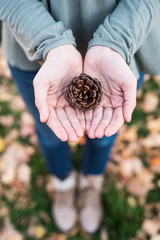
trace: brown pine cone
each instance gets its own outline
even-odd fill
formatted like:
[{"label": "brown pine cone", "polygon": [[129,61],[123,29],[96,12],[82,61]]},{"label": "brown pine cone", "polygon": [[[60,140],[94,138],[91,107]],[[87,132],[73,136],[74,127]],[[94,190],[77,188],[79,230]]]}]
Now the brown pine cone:
[{"label": "brown pine cone", "polygon": [[83,73],[78,76],[79,77],[74,77],[67,87],[66,94],[66,98],[70,103],[73,106],[81,110],[86,111],[90,110],[95,109],[98,104],[100,103],[102,95],[102,86],[100,82],[95,78],[93,78],[90,76],[86,74]]}]

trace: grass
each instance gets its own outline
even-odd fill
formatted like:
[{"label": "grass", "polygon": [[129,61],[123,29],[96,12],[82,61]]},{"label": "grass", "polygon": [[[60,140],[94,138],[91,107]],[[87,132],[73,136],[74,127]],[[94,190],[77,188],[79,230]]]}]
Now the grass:
[{"label": "grass", "polygon": [[[15,198],[13,199],[8,198],[7,195],[2,196],[1,204],[8,206],[10,213],[11,220],[16,229],[22,233],[26,240],[32,240],[36,239],[28,236],[27,231],[29,225],[34,219],[46,229],[46,236],[48,236],[52,233],[58,230],[52,221],[51,210],[51,201],[46,192],[47,172],[44,162],[40,154],[38,148],[29,164],[32,170],[31,185],[24,198],[28,199],[26,203],[20,209],[17,202],[21,203],[21,194],[17,194]],[[125,188],[120,189],[116,187],[117,180],[113,180],[106,176],[106,179],[102,194],[102,200],[104,208],[104,214],[102,226],[108,229],[109,237],[110,240],[128,240],[136,234],[137,230],[139,230],[143,221],[144,215],[144,211],[143,206],[137,203],[136,206],[131,206],[128,202],[128,198],[130,195]],[[127,124],[129,126],[135,124],[138,128],[138,137],[146,137],[149,133],[146,127],[146,122],[148,114],[144,113],[141,108],[137,107],[133,114],[133,119],[131,123]],[[14,112],[10,109],[9,102],[0,101],[0,112],[2,115],[13,114],[15,118],[15,124],[10,128],[5,128],[0,124],[0,136],[3,138],[9,133],[12,128],[19,128],[20,113]],[[142,97],[138,100],[140,104],[144,99],[145,94],[149,91],[153,91],[158,94],[159,89],[157,84],[151,79],[144,84]],[[160,198],[159,188],[156,184],[156,188],[148,193],[147,199],[147,203],[158,202]],[[76,169],[79,169],[81,156],[82,156],[83,147],[79,145],[73,154],[74,164]],[[68,240],[80,240],[85,239],[79,232],[75,236],[68,236]],[[100,240],[100,232],[98,232],[89,239],[96,240]],[[152,116],[159,116],[160,108],[160,103]],[[46,221],[42,216],[42,212],[49,216],[50,220]],[[23,139],[18,139],[22,144],[29,143],[28,139]],[[147,166],[145,160],[146,156],[144,152],[141,157],[143,162]],[[155,175],[155,184],[160,179],[160,175]],[[3,219],[0,217],[0,225],[3,226]],[[5,81],[1,77],[0,81],[1,85]],[[15,91],[13,87],[13,83],[11,81],[11,90]],[[40,178],[42,184],[37,184]],[[5,185],[6,191],[10,190]]]}]

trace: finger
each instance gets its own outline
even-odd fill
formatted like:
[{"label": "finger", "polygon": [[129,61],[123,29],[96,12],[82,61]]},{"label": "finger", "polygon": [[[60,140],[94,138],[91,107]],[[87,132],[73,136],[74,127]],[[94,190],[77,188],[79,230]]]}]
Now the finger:
[{"label": "finger", "polygon": [[119,108],[114,109],[113,113],[112,118],[108,126],[105,130],[105,136],[109,137],[110,136],[116,133],[120,128],[123,125],[124,121],[122,107],[117,107]]},{"label": "finger", "polygon": [[113,109],[109,107],[106,107],[105,109],[104,107],[102,119],[98,126],[97,127],[96,131],[95,132],[95,137],[100,138],[102,138],[105,134],[105,130],[106,128],[109,124],[112,118],[113,113]]},{"label": "finger", "polygon": [[136,105],[136,86],[135,86],[131,88],[130,88],[125,91],[124,92],[124,104],[123,109],[124,119],[126,122],[130,122],[131,120],[132,114],[134,109]]},{"label": "finger", "polygon": [[70,106],[66,106],[64,109],[66,114],[69,121],[77,136],[78,137],[82,137],[84,134],[84,132],[80,123],[77,116],[74,108]]},{"label": "finger", "polygon": [[85,131],[88,135],[88,133],[91,123],[93,115],[93,110],[85,112]]},{"label": "finger", "polygon": [[76,113],[78,118],[83,130],[84,133],[85,131],[85,119],[84,112],[83,111],[76,108]]},{"label": "finger", "polygon": [[49,116],[49,106],[47,102],[47,92],[48,94],[49,85],[47,83],[43,83],[45,82],[39,80],[36,76],[33,82],[34,90],[35,100],[35,104],[39,112],[40,116],[40,121],[42,122],[46,122]]},{"label": "finger", "polygon": [[91,138],[95,138],[95,131],[102,118],[103,114],[103,108],[102,106],[98,106],[93,112],[93,117],[91,123],[90,130],[89,128],[88,136]]},{"label": "finger", "polygon": [[57,115],[54,108],[50,107],[50,115],[46,123],[48,126],[61,141],[66,141],[68,140],[68,136],[65,130],[61,124],[57,117]]},{"label": "finger", "polygon": [[64,110],[63,107],[56,107],[56,111],[57,117],[61,124],[64,128],[67,133],[68,137],[68,139],[72,142],[76,142],[77,140],[77,136],[70,123]]}]

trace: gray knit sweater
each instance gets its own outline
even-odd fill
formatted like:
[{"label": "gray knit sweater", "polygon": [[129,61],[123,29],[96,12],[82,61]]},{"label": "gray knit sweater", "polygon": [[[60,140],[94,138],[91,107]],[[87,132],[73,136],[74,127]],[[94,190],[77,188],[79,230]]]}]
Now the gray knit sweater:
[{"label": "gray knit sweater", "polygon": [[4,22],[3,27],[3,50],[9,63],[14,66],[24,70],[34,70],[40,68],[39,61],[44,61],[47,52],[51,49],[64,44],[74,44],[84,57],[87,48],[96,45],[101,45],[110,47],[120,53],[120,54],[131,68],[137,77],[139,70],[153,75],[160,74],[160,0],[121,0],[118,4],[116,0],[50,0],[51,8],[51,12],[48,11],[46,0],[39,1],[37,0],[0,0],[0,18]]}]

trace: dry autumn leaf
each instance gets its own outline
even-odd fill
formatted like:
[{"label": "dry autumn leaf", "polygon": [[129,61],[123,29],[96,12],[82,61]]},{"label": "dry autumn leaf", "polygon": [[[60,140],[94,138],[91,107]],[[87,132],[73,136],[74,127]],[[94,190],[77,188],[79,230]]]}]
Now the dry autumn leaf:
[{"label": "dry autumn leaf", "polygon": [[49,237],[48,237],[43,240],[67,240],[67,236],[68,235],[55,233],[53,234]]},{"label": "dry autumn leaf", "polygon": [[40,239],[44,238],[44,237],[46,233],[46,229],[41,225],[31,225],[30,227],[29,225],[28,231],[28,235],[36,239]]},{"label": "dry autumn leaf", "polygon": [[149,120],[148,119],[147,126],[148,130],[152,133],[156,133],[160,132],[160,118],[155,119]]},{"label": "dry autumn leaf", "polygon": [[158,219],[145,219],[143,222],[142,226],[142,230],[146,233],[151,236],[154,236],[160,229],[160,223]]},{"label": "dry autumn leaf", "polygon": [[20,130],[20,134],[22,138],[25,138],[31,135],[35,134],[34,122],[32,116],[27,112],[23,112],[21,116],[21,121],[20,126],[21,124]]},{"label": "dry autumn leaf", "polygon": [[160,156],[159,156],[152,158],[150,162],[150,169],[155,172],[158,173],[160,173]]},{"label": "dry autumn leaf", "polygon": [[5,143],[3,139],[3,138],[0,137],[0,152],[3,152],[5,148]]},{"label": "dry autumn leaf", "polygon": [[104,226],[100,231],[100,240],[109,240],[109,238],[107,230]]},{"label": "dry autumn leaf", "polygon": [[123,141],[132,142],[137,141],[137,136],[138,138],[137,133],[137,127],[134,125],[130,127],[125,130],[125,134],[123,136]]},{"label": "dry autumn leaf", "polygon": [[160,133],[153,133],[155,134],[150,134],[149,136],[144,139],[143,138],[142,146],[144,146],[146,148],[160,148]]},{"label": "dry autumn leaf", "polygon": [[132,174],[139,174],[142,170],[143,167],[142,164],[141,160],[138,158],[134,158],[130,159],[124,159],[119,162],[119,166],[118,167],[120,175],[124,178],[130,178],[134,175]]},{"label": "dry autumn leaf", "polygon": [[147,94],[146,94],[143,102],[141,106],[141,108],[142,108],[144,112],[149,113],[154,112],[158,105],[159,101],[157,94],[156,96],[155,93],[151,92],[147,92]]},{"label": "dry autumn leaf", "polygon": [[158,234],[154,236],[150,239],[153,240],[160,240],[160,234]]},{"label": "dry autumn leaf", "polygon": [[19,133],[18,129],[12,129],[5,137],[4,139],[5,143],[7,146],[11,144],[18,138],[19,134]]},{"label": "dry autumn leaf", "polygon": [[23,163],[19,165],[17,171],[17,179],[22,183],[26,185],[29,185],[31,176],[31,170],[30,168],[27,164]]},{"label": "dry autumn leaf", "polygon": [[14,228],[10,222],[9,218],[7,218],[9,217],[5,218],[5,225],[3,230],[2,231],[1,233],[0,231],[0,239],[3,240],[24,240],[24,238],[21,233],[20,233],[16,230]]},{"label": "dry autumn leaf", "polygon": [[10,103],[10,107],[12,111],[17,111],[15,112],[22,111],[26,110],[26,108],[23,100],[20,95],[16,95],[16,97],[15,95]]},{"label": "dry autumn leaf", "polygon": [[154,188],[154,183],[153,185],[152,181],[154,177],[152,173],[147,169],[143,168],[143,169],[139,175],[132,179],[128,182],[126,187],[127,187],[128,192],[129,192],[135,196],[140,198],[145,199],[146,195],[147,195],[148,191]]},{"label": "dry autumn leaf", "polygon": [[127,202],[129,205],[130,206],[133,208],[135,208],[137,206],[137,202],[135,198],[132,196],[128,196],[127,201]]},{"label": "dry autumn leaf", "polygon": [[0,116],[0,124],[5,127],[11,127],[14,123],[14,119],[13,115],[7,115],[3,116]]}]

